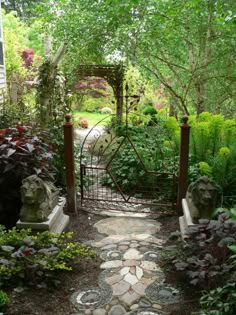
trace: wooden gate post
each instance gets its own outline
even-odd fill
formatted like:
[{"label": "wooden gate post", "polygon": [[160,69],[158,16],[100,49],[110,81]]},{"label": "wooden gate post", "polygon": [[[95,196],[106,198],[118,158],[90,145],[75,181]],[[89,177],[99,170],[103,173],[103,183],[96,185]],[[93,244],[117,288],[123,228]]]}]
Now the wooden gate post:
[{"label": "wooden gate post", "polygon": [[65,158],[66,174],[67,196],[67,206],[68,212],[74,213],[77,211],[76,198],[75,172],[74,155],[74,135],[73,124],[71,121],[71,117],[68,113],[65,117],[66,121],[64,124],[64,142]]},{"label": "wooden gate post", "polygon": [[189,143],[190,127],[187,122],[188,122],[188,117],[184,115],[183,120],[183,124],[179,127],[181,127],[180,151],[179,172],[178,190],[177,211],[180,216],[182,213],[182,199],[185,198],[186,193],[187,189],[188,179],[188,167],[189,147]]}]

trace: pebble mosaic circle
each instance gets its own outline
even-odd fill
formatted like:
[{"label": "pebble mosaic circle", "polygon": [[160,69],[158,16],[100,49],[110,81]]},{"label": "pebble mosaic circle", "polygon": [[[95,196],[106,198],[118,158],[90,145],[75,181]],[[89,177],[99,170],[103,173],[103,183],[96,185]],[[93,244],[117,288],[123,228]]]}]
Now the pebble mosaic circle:
[{"label": "pebble mosaic circle", "polygon": [[164,305],[179,303],[182,296],[181,291],[176,288],[175,288],[168,284],[164,283],[159,284],[159,281],[156,281],[147,287],[146,291],[147,298],[148,298],[154,303],[162,304]]},{"label": "pebble mosaic circle", "polygon": [[84,291],[80,293],[79,294],[76,299],[76,302],[79,304],[84,305],[91,306],[98,303],[100,301],[100,297],[101,297],[98,291],[94,290],[87,290],[89,291]]},{"label": "pebble mosaic circle", "polygon": [[156,262],[160,259],[160,253],[156,251],[155,252],[153,251],[147,251],[149,252],[145,252],[144,255],[143,260],[146,260]]},{"label": "pebble mosaic circle", "polygon": [[98,307],[102,304],[102,298],[101,291],[98,289],[93,289],[89,290],[80,292],[77,292],[73,294],[71,300],[76,307],[76,308],[84,310],[85,309],[92,308],[94,309]]},{"label": "pebble mosaic circle", "polygon": [[111,288],[104,280],[107,274],[111,274],[109,272],[105,271],[99,275],[99,287],[101,288],[90,289],[82,291],[76,292],[72,295],[71,300],[72,302],[78,310],[95,309],[103,306],[110,303],[110,302],[112,298],[112,290]]},{"label": "pebble mosaic circle", "polygon": [[108,251],[103,251],[100,256],[101,259],[106,261],[113,260],[122,260],[123,255],[120,251],[116,250],[112,250]]}]

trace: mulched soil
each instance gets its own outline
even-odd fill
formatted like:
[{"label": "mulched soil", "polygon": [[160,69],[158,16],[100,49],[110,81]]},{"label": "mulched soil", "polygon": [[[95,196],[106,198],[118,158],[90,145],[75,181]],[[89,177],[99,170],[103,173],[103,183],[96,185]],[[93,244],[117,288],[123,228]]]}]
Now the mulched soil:
[{"label": "mulched soil", "polygon": [[[9,291],[11,301],[5,313],[3,314],[10,315],[71,315],[77,313],[70,301],[72,293],[81,289],[92,288],[98,286],[97,282],[98,276],[101,271],[100,267],[101,261],[98,256],[96,259],[83,261],[75,266],[72,272],[65,272],[58,274],[57,280],[61,283],[55,288],[51,287],[43,288],[27,288],[20,292],[15,287]],[[94,223],[104,218],[104,216],[100,216],[80,211],[78,216],[75,215],[71,216],[71,221],[68,230],[74,231],[74,241],[83,242],[94,239],[101,239],[102,236],[97,233],[93,226]],[[176,305],[165,308],[166,314],[173,315],[190,315],[192,311],[197,309],[196,295],[193,288],[189,289],[186,284],[182,280],[182,285],[186,287],[186,294],[185,299],[181,305]],[[178,220],[177,216],[161,216],[158,220],[162,223],[163,227],[159,233],[168,237],[170,233],[179,229]],[[171,270],[163,264],[166,274],[167,279],[174,284],[179,281],[177,273]]]}]

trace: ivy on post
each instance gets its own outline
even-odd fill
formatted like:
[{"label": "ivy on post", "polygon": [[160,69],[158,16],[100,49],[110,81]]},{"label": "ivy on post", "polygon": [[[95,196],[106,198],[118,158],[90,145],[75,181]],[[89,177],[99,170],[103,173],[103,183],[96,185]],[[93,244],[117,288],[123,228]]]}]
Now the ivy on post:
[{"label": "ivy on post", "polygon": [[180,127],[181,129],[180,150],[179,170],[178,191],[177,210],[178,214],[182,215],[182,199],[185,198],[188,182],[188,165],[189,149],[189,145],[190,127],[187,122],[188,122],[188,116],[184,116],[183,119],[183,123]]},{"label": "ivy on post", "polygon": [[64,124],[64,141],[65,157],[66,175],[67,197],[67,206],[68,212],[74,213],[77,211],[76,196],[75,174],[74,155],[74,148],[73,133],[74,135],[73,128],[73,124],[71,121],[71,117],[68,113],[65,117],[66,121]]},{"label": "ivy on post", "polygon": [[39,116],[40,124],[42,128],[47,128],[53,122],[58,124],[58,120],[62,122],[65,114],[68,110],[66,102],[65,91],[65,80],[64,76],[60,73],[59,69],[59,65],[63,57],[64,53],[66,49],[66,44],[62,43],[58,49],[54,57],[51,56],[51,43],[48,37],[45,43],[45,58],[44,62],[40,65],[39,70],[36,87],[37,91],[36,96],[36,106],[37,112]]}]

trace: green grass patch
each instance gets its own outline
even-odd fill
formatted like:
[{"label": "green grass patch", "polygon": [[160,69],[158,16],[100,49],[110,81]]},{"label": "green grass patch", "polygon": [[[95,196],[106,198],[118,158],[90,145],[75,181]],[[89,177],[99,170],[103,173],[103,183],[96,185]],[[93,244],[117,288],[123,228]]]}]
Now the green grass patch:
[{"label": "green grass patch", "polygon": [[[90,127],[95,125],[100,121],[106,117],[110,116],[106,114],[104,114],[93,112],[75,111],[73,113],[73,122],[75,127],[79,127],[79,121],[82,119],[87,119]],[[104,119],[106,120],[102,121],[100,125],[107,125],[109,119]]]}]

